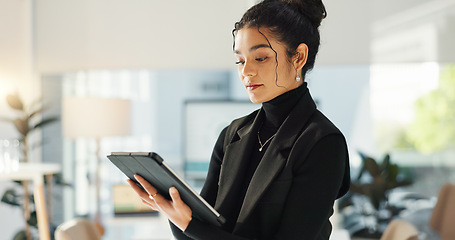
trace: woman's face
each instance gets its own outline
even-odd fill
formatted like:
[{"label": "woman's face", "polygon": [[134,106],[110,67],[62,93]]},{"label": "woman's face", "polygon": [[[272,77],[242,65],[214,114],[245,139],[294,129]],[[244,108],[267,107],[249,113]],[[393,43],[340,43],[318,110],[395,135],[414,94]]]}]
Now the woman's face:
[{"label": "woman's face", "polygon": [[288,59],[286,52],[286,47],[269,34],[266,28],[258,28],[253,27],[249,28],[243,28],[238,31],[235,37],[235,46],[234,51],[237,62],[239,76],[248,93],[250,100],[254,103],[260,103],[269,101],[280,95],[301,85],[303,81],[297,82],[296,80],[297,72],[293,65]]}]

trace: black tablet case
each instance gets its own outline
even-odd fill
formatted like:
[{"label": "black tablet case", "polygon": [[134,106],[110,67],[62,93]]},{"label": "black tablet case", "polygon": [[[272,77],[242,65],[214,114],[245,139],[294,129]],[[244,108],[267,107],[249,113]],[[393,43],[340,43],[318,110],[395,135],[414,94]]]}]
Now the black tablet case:
[{"label": "black tablet case", "polygon": [[173,170],[167,166],[162,158],[157,154],[153,152],[140,153],[126,152],[114,152],[106,157],[123,172],[128,177],[139,185],[134,177],[135,174],[138,174],[144,178],[156,188],[160,194],[170,200],[169,192],[169,188],[175,186],[178,190],[182,199],[192,210],[193,216],[204,222],[212,224],[216,226],[221,226],[225,221],[225,219],[187,184],[177,176]]}]

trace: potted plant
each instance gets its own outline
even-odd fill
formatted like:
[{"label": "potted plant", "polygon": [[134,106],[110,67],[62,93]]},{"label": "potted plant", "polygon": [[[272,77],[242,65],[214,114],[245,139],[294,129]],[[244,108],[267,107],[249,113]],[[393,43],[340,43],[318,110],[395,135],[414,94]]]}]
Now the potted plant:
[{"label": "potted plant", "polygon": [[[39,100],[35,101],[27,106],[23,102],[18,93],[7,95],[6,100],[10,107],[17,112],[18,116],[17,118],[0,117],[0,120],[13,123],[19,134],[20,150],[20,162],[29,162],[29,152],[31,148],[28,139],[29,135],[42,127],[58,120],[58,117],[41,118],[40,114],[47,109]],[[25,224],[25,229],[19,232],[15,235],[14,240],[20,240],[25,239],[30,240],[32,239],[31,228],[37,228],[37,224],[36,213],[33,206],[33,197],[29,190],[28,181],[14,181],[22,186],[23,192],[17,192],[15,188],[7,189],[3,194],[1,201],[12,206],[20,207],[23,209]],[[55,175],[55,181],[62,184],[60,175]]]},{"label": "potted plant", "polygon": [[396,188],[409,185],[413,182],[409,177],[406,177],[403,171],[398,165],[391,162],[389,153],[385,155],[381,162],[377,162],[375,159],[360,152],[359,153],[362,160],[362,165],[357,176],[352,179],[350,190],[347,195],[340,200],[339,204],[339,208],[344,217],[344,225],[350,232],[354,236],[375,238],[379,238],[386,227],[391,218],[397,215],[402,209],[392,205],[389,202],[389,192]]}]

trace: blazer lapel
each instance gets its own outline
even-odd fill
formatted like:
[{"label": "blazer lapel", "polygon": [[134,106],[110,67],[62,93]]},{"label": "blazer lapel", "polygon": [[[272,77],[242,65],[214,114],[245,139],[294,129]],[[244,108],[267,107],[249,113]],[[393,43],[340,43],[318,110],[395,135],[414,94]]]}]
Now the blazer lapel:
[{"label": "blazer lapel", "polygon": [[267,150],[264,156],[258,166],[255,173],[252,178],[245,197],[239,216],[237,220],[238,223],[243,223],[248,217],[268,187],[275,178],[281,171],[286,162],[286,158],[280,153],[280,149],[275,145],[271,144]]},{"label": "blazer lapel", "polygon": [[[295,107],[297,110],[292,110],[290,114],[286,119],[278,131],[275,137],[271,142],[255,172],[248,188],[237,222],[241,223],[245,222],[254,209],[256,205],[272,182],[279,174],[287,162],[288,154],[287,154],[294,144],[310,117],[316,109],[314,102],[307,90]],[[237,226],[236,228],[241,228],[241,226]]]},{"label": "blazer lapel", "polygon": [[264,115],[262,108],[256,116],[251,124],[247,124],[238,130],[237,133],[240,139],[227,145],[221,169],[219,180],[219,186],[216,203],[215,204],[215,209],[222,211],[225,207],[229,208],[230,201],[227,201],[231,193],[239,192],[235,189],[241,184],[245,172],[248,168],[249,163],[248,158],[250,157],[252,146],[254,145],[256,138],[256,134],[260,120],[257,119],[262,119],[263,113]]}]

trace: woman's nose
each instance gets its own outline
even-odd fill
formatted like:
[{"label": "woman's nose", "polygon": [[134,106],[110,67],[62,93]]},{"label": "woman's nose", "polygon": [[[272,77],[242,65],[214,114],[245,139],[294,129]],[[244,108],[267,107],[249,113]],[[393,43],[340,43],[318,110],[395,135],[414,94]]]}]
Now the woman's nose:
[{"label": "woman's nose", "polygon": [[243,66],[242,73],[243,76],[254,76],[256,73],[256,71],[253,65],[247,61],[246,60]]}]

